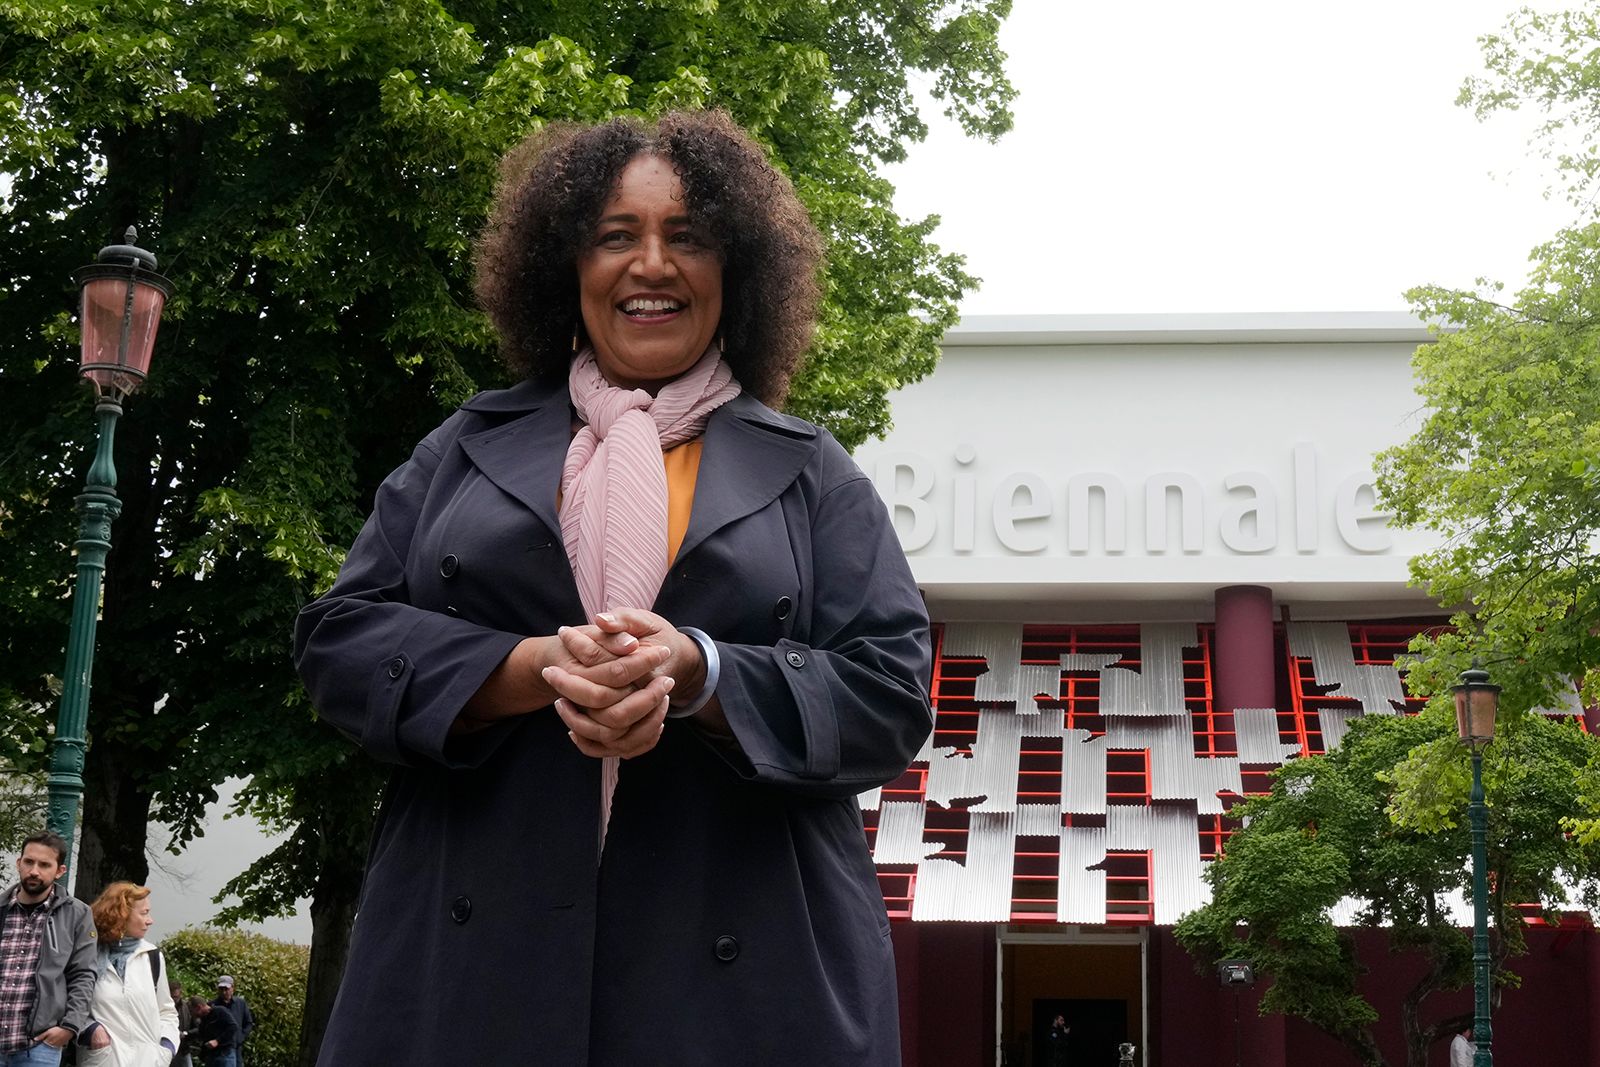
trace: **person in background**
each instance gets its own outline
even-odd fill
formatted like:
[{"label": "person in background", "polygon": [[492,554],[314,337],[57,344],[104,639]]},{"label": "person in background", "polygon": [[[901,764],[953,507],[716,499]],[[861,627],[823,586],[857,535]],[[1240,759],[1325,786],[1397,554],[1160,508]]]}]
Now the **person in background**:
[{"label": "person in background", "polygon": [[190,1009],[198,1024],[193,1048],[198,1052],[205,1067],[238,1067],[239,1026],[231,1012],[199,996],[189,998]]},{"label": "person in background", "polygon": [[1068,1067],[1068,1041],[1071,1030],[1063,1014],[1056,1014],[1046,1040],[1046,1067]]},{"label": "person in background", "polygon": [[161,953],[145,937],[153,923],[148,888],[123,881],[110,884],[91,906],[98,939],[98,975],[92,1009],[93,1022],[80,1033],[78,1057],[80,1067],[167,1067],[175,1053],[179,1040],[177,1011],[170,997],[170,982]]},{"label": "person in background", "polygon": [[66,844],[60,836],[45,831],[27,838],[17,862],[19,881],[0,898],[0,1067],[52,1067],[60,1062],[63,1047],[89,1024],[96,973],[96,943],[94,923],[89,907],[55,885],[66,869]]},{"label": "person in background", "polygon": [[1472,1039],[1473,1031],[1469,1026],[1455,1035],[1452,1039],[1450,1047],[1450,1067],[1473,1067],[1476,1051],[1476,1047]]},{"label": "person in background", "polygon": [[180,1039],[177,1052],[172,1061],[172,1067],[192,1067],[193,1060],[190,1051],[192,1044],[192,1032],[195,1021],[180,981],[174,980],[170,983],[170,992],[178,1017]]},{"label": "person in background", "polygon": [[253,1014],[244,997],[236,995],[234,978],[228,975],[221,975],[217,980],[217,995],[211,1003],[228,1011],[238,1025],[238,1037],[235,1047],[240,1067],[244,1064],[243,1047],[253,1031],[255,1024]]}]

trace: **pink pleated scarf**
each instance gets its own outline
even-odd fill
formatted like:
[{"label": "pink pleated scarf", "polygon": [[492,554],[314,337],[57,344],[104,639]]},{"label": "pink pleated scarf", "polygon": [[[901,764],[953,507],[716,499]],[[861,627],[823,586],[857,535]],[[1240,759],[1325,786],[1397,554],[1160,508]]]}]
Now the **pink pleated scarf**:
[{"label": "pink pleated scarf", "polygon": [[[570,443],[561,475],[561,530],[585,615],[625,608],[651,608],[668,571],[668,492],[662,455],[667,449],[701,436],[711,412],[741,393],[741,387],[714,347],[706,351],[693,367],[652,395],[646,390],[615,387],[604,378],[591,348],[586,348],[573,359],[569,374],[569,396],[583,424]],[[618,758],[608,757],[602,763],[600,842],[602,850],[618,773]]]}]

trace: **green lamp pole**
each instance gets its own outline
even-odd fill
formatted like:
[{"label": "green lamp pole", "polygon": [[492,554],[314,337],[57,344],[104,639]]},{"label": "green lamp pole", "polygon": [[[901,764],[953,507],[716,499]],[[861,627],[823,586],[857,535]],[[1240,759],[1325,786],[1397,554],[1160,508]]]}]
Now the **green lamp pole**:
[{"label": "green lamp pole", "polygon": [[93,384],[96,393],[97,447],[83,493],[76,498],[79,521],[76,576],[62,693],[48,779],[48,829],[65,838],[69,863],[82,788],[96,627],[100,610],[102,578],[110,546],[111,526],[120,511],[113,454],[114,430],[125,400],[146,377],[160,316],[172,288],[168,280],[155,272],[156,258],[134,244],[137,232],[130,225],[123,244],[103,247],[97,261],[74,274],[80,288],[81,374]]},{"label": "green lamp pole", "polygon": [[1459,737],[1470,747],[1473,775],[1469,809],[1472,835],[1474,929],[1473,947],[1475,1008],[1474,1017],[1474,1067],[1492,1067],[1490,991],[1490,960],[1487,920],[1488,891],[1486,845],[1486,809],[1482,780],[1482,751],[1493,740],[1500,687],[1489,684],[1489,674],[1475,665],[1463,673],[1458,684],[1453,687]]}]

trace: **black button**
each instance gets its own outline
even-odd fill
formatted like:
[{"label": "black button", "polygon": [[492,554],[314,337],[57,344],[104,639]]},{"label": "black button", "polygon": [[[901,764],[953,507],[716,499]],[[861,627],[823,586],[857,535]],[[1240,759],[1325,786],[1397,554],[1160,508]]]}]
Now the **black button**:
[{"label": "black button", "polygon": [[405,668],[405,660],[401,657],[397,657],[390,662],[388,669],[388,675],[393,679],[399,679],[404,672]]},{"label": "black button", "polygon": [[454,576],[458,569],[459,563],[457,556],[454,554],[447,554],[440,560],[439,571],[442,577],[449,578]]},{"label": "black button", "polygon": [[453,605],[447,605],[445,609],[445,613],[453,617],[459,616],[459,609]]},{"label": "black button", "polygon": [[737,939],[730,935],[721,935],[714,942],[714,953],[717,959],[723,962],[731,962],[739,955],[739,945]]},{"label": "black button", "polygon": [[804,655],[798,651],[789,651],[785,658],[789,665],[794,668],[800,668],[804,666],[806,661]]},{"label": "black button", "polygon": [[456,897],[450,908],[450,915],[453,921],[458,924],[464,924],[470,918],[472,907],[470,899],[464,895]]},{"label": "black button", "polygon": [[792,606],[792,601],[788,596],[782,596],[776,602],[774,608],[774,614],[776,619],[780,621],[784,620],[789,616]]}]

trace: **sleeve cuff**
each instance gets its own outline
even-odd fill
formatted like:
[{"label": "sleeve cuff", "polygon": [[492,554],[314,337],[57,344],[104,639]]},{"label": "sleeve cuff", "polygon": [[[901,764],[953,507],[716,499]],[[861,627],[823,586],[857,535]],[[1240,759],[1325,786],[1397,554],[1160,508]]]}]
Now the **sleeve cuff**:
[{"label": "sleeve cuff", "polygon": [[691,703],[683,704],[670,700],[667,718],[687,718],[696,714],[708,704],[714,694],[720,678],[720,657],[715,643],[705,632],[693,627],[678,627],[679,632],[693,639],[701,651],[705,667],[705,679],[698,695]]}]

